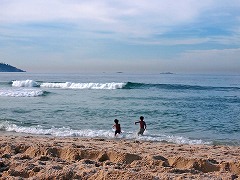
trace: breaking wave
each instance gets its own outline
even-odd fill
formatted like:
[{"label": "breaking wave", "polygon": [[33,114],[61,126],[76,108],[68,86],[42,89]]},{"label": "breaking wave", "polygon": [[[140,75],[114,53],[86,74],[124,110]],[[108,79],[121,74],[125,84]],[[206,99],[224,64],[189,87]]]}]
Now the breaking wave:
[{"label": "breaking wave", "polygon": [[40,87],[45,88],[55,88],[72,89],[122,89],[125,85],[127,83],[113,83],[115,82],[109,83],[76,83],[67,82],[63,83],[42,83],[40,86]]},{"label": "breaking wave", "polygon": [[21,81],[13,81],[12,84],[13,87],[39,87],[39,84],[36,82],[32,80],[25,80]]},{"label": "breaking wave", "polygon": [[51,88],[72,89],[104,89],[108,90],[121,89],[153,89],[151,88],[170,90],[193,90],[222,91],[239,91],[240,87],[223,87],[205,86],[195,85],[175,84],[148,84],[144,83],[128,82],[120,82],[100,83],[95,83],[91,82],[87,83],[64,82],[37,82],[33,80],[25,80],[21,81],[13,81],[12,84],[13,87],[32,87]]},{"label": "breaking wave", "polygon": [[11,97],[32,97],[43,96],[47,94],[47,92],[45,91],[43,91],[39,89],[27,89],[20,88],[16,89],[0,89],[0,96]]},{"label": "breaking wave", "polygon": [[[95,138],[99,137],[104,138],[115,138],[114,134],[112,130],[98,130],[88,129],[78,130],[74,130],[68,127],[64,127],[58,128],[54,127],[50,128],[45,128],[39,125],[35,126],[30,126],[28,127],[20,125],[20,126],[15,124],[8,121],[0,121],[0,130],[4,131],[22,133],[37,135],[48,135],[62,137],[78,137]],[[137,136],[136,133],[130,132],[124,132],[124,133],[118,136],[118,138],[130,139],[134,139],[146,141],[154,141],[159,142],[163,141],[172,143],[181,144],[211,144],[211,142],[205,142],[201,140],[191,140],[191,139],[179,136],[171,136],[165,135],[149,134],[147,131],[146,135],[142,136]]]}]

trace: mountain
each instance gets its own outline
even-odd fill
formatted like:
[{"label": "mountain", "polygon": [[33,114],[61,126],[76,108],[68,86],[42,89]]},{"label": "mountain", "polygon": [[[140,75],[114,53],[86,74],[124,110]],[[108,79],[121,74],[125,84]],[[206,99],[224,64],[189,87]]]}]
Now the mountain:
[{"label": "mountain", "polygon": [[2,63],[0,63],[0,72],[27,72],[23,70],[22,70],[8,64]]}]

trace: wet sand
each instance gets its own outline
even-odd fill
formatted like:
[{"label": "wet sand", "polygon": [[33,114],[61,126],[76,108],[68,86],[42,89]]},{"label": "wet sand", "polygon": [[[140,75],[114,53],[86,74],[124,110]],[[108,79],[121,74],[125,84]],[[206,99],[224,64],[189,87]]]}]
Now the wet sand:
[{"label": "wet sand", "polygon": [[23,178],[36,179],[100,179],[111,179],[134,179],[132,180],[162,179],[240,179],[240,147],[228,146],[198,145],[181,145],[159,142],[145,142],[139,141],[118,139],[112,140],[106,139],[68,138],[64,138],[40,136],[27,136],[6,135],[0,134],[0,179],[19,179]]}]

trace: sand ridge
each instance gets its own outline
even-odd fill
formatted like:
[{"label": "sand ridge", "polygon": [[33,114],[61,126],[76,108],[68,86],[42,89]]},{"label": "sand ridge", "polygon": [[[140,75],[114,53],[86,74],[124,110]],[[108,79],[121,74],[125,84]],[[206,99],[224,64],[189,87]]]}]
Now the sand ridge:
[{"label": "sand ridge", "polygon": [[111,140],[107,139],[65,138],[60,138],[40,136],[39,137],[31,136],[2,136],[0,138],[0,179],[16,179],[20,178],[33,179],[126,179],[218,179],[240,179],[240,147],[227,146],[193,145],[183,145],[155,142],[145,142],[130,140],[117,139]]}]

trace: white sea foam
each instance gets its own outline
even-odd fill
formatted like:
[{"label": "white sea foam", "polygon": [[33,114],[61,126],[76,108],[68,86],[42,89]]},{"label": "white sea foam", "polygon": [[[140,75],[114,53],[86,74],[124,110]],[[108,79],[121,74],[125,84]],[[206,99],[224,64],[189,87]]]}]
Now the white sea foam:
[{"label": "white sea foam", "polygon": [[196,140],[187,138],[186,137],[178,136],[159,135],[143,135],[145,136],[141,136],[137,137],[137,139],[145,141],[164,141],[177,144],[211,144],[211,142],[205,142],[200,139]]},{"label": "white sea foam", "polygon": [[44,93],[45,92],[39,89],[28,89],[18,88],[16,89],[0,89],[0,96],[13,97],[33,97],[42,96]]},{"label": "white sea foam", "polygon": [[22,81],[13,81],[12,84],[13,87],[36,87],[40,85],[36,82],[32,80],[24,80]]},{"label": "white sea foam", "polygon": [[[114,135],[113,131],[109,130],[98,130],[88,129],[78,130],[74,130],[68,127],[56,128],[57,127],[47,128],[43,128],[41,125],[28,127],[21,126],[11,123],[7,121],[2,121],[4,122],[0,122],[0,130],[10,131],[12,132],[23,133],[41,135],[49,135],[63,137],[85,137],[94,138],[98,137],[107,138],[115,138]],[[135,139],[139,140],[148,141],[164,141],[179,144],[211,144],[211,142],[205,142],[201,140],[191,140],[188,138],[186,138],[178,136],[156,135],[146,133],[146,135],[142,136],[137,136],[136,133],[130,132],[124,132],[124,133],[118,136],[117,138]]]},{"label": "white sea foam", "polygon": [[64,83],[43,83],[39,86],[45,88],[55,88],[72,89],[119,89],[123,88],[126,84],[127,83],[114,83],[116,82],[108,83],[76,83],[66,82]]},{"label": "white sea foam", "polygon": [[64,137],[92,137],[90,138],[98,137],[113,138],[114,136],[114,134],[109,130],[92,130],[88,129],[84,130],[74,130],[70,128],[67,127],[57,128],[54,127],[46,129],[39,125],[37,126],[33,126],[29,127],[19,126],[8,121],[3,121],[5,122],[0,122],[0,130],[2,130],[20,133],[34,134],[41,135],[48,135]]},{"label": "white sea foam", "polygon": [[109,83],[80,83],[66,82],[58,83],[48,82],[42,83],[40,84],[33,80],[23,80],[21,81],[13,81],[12,84],[13,87],[39,87],[39,86],[43,88],[54,88],[71,89],[119,89],[123,88],[126,84],[127,83],[117,83],[113,82]]}]

